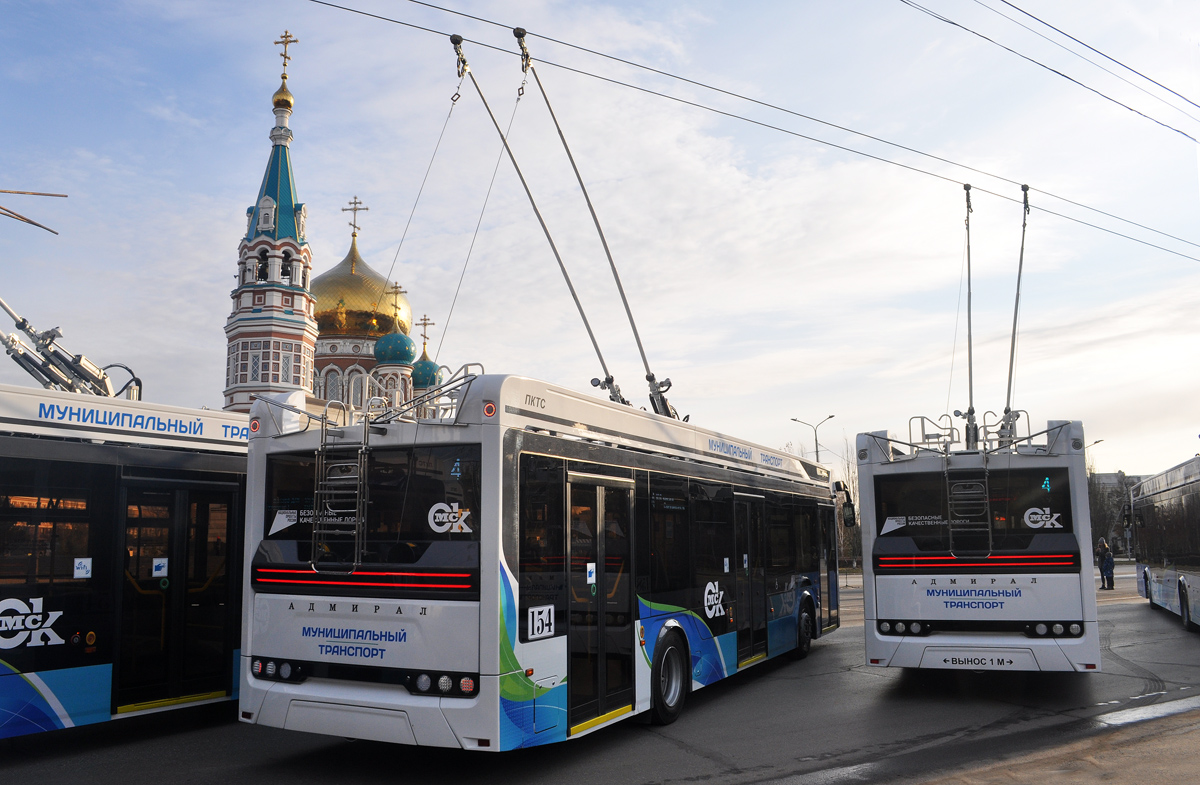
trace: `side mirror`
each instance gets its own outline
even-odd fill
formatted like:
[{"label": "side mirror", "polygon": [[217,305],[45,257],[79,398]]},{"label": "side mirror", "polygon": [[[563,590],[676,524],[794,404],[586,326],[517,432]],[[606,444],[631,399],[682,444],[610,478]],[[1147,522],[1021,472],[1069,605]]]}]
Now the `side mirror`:
[{"label": "side mirror", "polygon": [[846,485],[843,481],[839,480],[833,483],[833,491],[836,493],[842,493],[849,491]]},{"label": "side mirror", "polygon": [[843,516],[843,522],[846,527],[854,527],[857,523],[855,509],[853,502],[847,501],[843,506],[842,510]]}]

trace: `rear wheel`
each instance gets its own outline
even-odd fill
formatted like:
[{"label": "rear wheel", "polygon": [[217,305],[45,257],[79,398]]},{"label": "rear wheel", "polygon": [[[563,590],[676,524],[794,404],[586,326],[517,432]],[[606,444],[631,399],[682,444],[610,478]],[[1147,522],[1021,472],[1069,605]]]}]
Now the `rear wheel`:
[{"label": "rear wheel", "polygon": [[651,688],[652,718],[655,724],[666,725],[675,721],[681,713],[687,695],[687,678],[689,671],[687,664],[687,650],[679,633],[673,631],[666,634],[656,645],[651,680]]},{"label": "rear wheel", "polygon": [[1143,573],[1143,579],[1149,604],[1153,608],[1158,607],[1153,598],[1150,577],[1148,571]]},{"label": "rear wheel", "polygon": [[1181,608],[1181,616],[1184,629],[1189,630],[1192,624],[1190,610],[1188,593],[1186,587],[1181,586],[1179,592],[1179,597]]},{"label": "rear wheel", "polygon": [[811,648],[813,636],[813,616],[808,605],[804,604],[801,609],[798,621],[797,638],[797,645],[793,655],[797,659],[803,659],[807,657]]}]

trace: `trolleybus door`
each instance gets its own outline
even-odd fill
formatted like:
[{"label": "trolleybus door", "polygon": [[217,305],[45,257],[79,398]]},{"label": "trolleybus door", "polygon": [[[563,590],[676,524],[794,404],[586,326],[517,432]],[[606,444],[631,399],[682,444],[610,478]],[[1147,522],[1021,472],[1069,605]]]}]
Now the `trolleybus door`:
[{"label": "trolleybus door", "polygon": [[570,561],[568,719],[572,732],[584,731],[600,720],[628,711],[633,704],[633,627],[631,541],[632,481],[571,474],[568,501],[570,513],[569,557]]},{"label": "trolleybus door", "polygon": [[169,484],[126,487],[123,492],[124,551],[121,578],[120,630],[114,700],[117,713],[228,695],[235,630],[230,631],[230,614],[235,612],[229,570],[237,556],[236,490],[183,490]]},{"label": "trolleybus door", "polygon": [[820,587],[822,598],[820,623],[823,629],[828,627],[838,619],[837,596],[837,531],[836,520],[833,508],[822,507],[818,510],[820,525]]},{"label": "trolleybus door", "polygon": [[735,492],[734,510],[735,530],[735,575],[737,654],[739,664],[744,664],[767,652],[766,591],[762,544],[763,496]]}]

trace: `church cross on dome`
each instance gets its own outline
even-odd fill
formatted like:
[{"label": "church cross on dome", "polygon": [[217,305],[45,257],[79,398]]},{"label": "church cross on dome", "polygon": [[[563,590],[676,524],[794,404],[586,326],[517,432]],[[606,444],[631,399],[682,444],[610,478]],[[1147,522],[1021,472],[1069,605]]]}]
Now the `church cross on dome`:
[{"label": "church cross on dome", "polygon": [[357,224],[357,212],[362,211],[369,211],[369,207],[363,206],[364,203],[360,201],[356,195],[347,203],[352,206],[340,209],[344,212],[349,211],[353,213],[352,221],[348,223],[353,228],[353,236],[356,237],[357,233],[360,228]]},{"label": "church cross on dome", "polygon": [[292,36],[289,31],[285,29],[285,32],[280,40],[273,42],[277,45],[282,45],[283,50],[280,55],[283,59],[283,68],[284,78],[286,78],[286,71],[287,65],[291,57],[287,52],[288,46],[291,44],[298,43],[298,39]]},{"label": "church cross on dome", "polygon": [[431,326],[435,326],[435,322],[431,321],[427,315],[423,315],[421,319],[415,322],[415,326],[418,326],[422,328],[421,334],[425,343],[428,342],[427,328]]}]

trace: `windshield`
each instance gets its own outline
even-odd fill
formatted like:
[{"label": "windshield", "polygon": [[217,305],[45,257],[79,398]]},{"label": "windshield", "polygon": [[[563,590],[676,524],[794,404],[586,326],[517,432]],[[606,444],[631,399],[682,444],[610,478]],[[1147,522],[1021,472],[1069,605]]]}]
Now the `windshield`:
[{"label": "windshield", "polygon": [[[480,493],[480,448],[479,444],[372,450],[368,459],[366,519],[360,565],[403,565],[408,568],[431,568],[438,569],[455,568],[462,577],[469,571],[471,577],[457,579],[457,584],[470,583],[478,593]],[[312,560],[315,459],[312,454],[284,454],[268,457],[265,514],[266,535],[254,558],[255,568],[277,565],[309,565]],[[354,536],[334,535],[323,538],[318,562],[321,569],[354,563]],[[354,518],[352,513],[326,519],[352,525]],[[403,588],[429,589],[418,581]]]},{"label": "windshield", "polygon": [[[970,540],[971,549],[987,549],[989,525],[991,550],[1021,550],[1030,548],[1038,534],[1071,534],[1073,530],[1068,472],[1063,468],[992,471],[977,477],[963,479],[937,472],[880,476],[876,478],[876,536],[891,540],[910,539],[918,551],[951,550],[951,527],[958,540]],[[1060,542],[1047,547],[1063,547]]]}]

